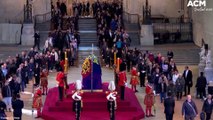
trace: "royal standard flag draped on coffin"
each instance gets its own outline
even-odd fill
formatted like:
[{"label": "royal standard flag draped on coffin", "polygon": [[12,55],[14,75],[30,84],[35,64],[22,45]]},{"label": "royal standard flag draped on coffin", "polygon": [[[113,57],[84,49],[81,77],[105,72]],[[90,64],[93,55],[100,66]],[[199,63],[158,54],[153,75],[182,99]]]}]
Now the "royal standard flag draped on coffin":
[{"label": "royal standard flag draped on coffin", "polygon": [[[97,90],[102,89],[102,81],[101,76],[102,74],[101,67],[96,56],[94,55],[89,55],[84,61],[84,63],[82,65],[82,73],[81,71],[83,82],[83,89],[86,90],[91,90],[91,87],[93,90]],[[91,85],[92,82],[92,87]]]}]

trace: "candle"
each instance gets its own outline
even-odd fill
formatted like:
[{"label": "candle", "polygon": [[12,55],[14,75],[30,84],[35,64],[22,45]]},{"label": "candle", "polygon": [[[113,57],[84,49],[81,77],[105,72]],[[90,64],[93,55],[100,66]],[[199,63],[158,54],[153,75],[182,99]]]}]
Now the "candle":
[{"label": "candle", "polygon": [[117,58],[117,70],[119,73],[120,69],[120,58]]},{"label": "candle", "polygon": [[116,52],[114,52],[114,65],[116,65]]},{"label": "candle", "polygon": [[67,75],[68,71],[68,63],[67,52],[65,50],[65,60],[64,69],[64,73],[66,73]]},{"label": "candle", "polygon": [[66,60],[67,56],[67,52],[65,50],[65,56],[64,56]]}]

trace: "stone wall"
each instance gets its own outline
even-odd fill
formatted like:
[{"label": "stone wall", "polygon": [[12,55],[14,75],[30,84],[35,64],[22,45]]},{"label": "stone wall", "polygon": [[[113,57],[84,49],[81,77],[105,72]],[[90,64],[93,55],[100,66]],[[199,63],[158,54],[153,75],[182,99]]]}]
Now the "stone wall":
[{"label": "stone wall", "polygon": [[1,24],[0,25],[0,44],[16,44],[20,43],[21,27],[23,25],[19,24],[15,24],[3,23]]},{"label": "stone wall", "polygon": [[[213,11],[206,11],[196,11],[192,9],[193,25],[193,34],[194,38],[193,38],[196,45],[201,46],[201,39],[203,38],[206,44],[208,44],[210,49],[213,51],[213,26],[212,22],[213,18]],[[208,0],[210,1],[207,1],[207,5],[206,8],[212,8],[212,10],[213,10],[213,2],[212,0]],[[212,55],[213,57],[213,53],[212,51]]]},{"label": "stone wall", "polygon": [[51,1],[49,0],[33,0],[32,5],[33,3],[33,17],[35,15],[49,13],[47,12],[51,12]]},{"label": "stone wall", "polygon": [[[0,8],[1,8],[0,12],[1,20],[0,18],[0,23],[9,23],[7,22],[16,23],[20,23],[20,21],[23,21],[24,13],[24,5],[26,2],[26,0],[0,0]],[[34,0],[32,1],[33,5],[33,15],[42,14],[52,11],[51,10],[50,0]]]},{"label": "stone wall", "polygon": [[1,7],[0,14],[1,18],[0,19],[0,23],[5,23],[5,22],[9,23],[7,22],[18,23],[18,22],[21,23],[19,22],[24,20],[23,19],[24,12],[23,12],[25,0],[0,0],[0,9]]},{"label": "stone wall", "polygon": [[[180,1],[182,0],[148,0],[149,4],[150,6],[151,4],[151,14],[154,15],[162,15],[166,17],[180,17],[180,12],[177,11],[180,11],[181,7],[181,3]],[[133,14],[137,14],[141,16],[143,15],[143,5],[145,5],[145,0],[123,0],[123,7],[125,12]]]}]

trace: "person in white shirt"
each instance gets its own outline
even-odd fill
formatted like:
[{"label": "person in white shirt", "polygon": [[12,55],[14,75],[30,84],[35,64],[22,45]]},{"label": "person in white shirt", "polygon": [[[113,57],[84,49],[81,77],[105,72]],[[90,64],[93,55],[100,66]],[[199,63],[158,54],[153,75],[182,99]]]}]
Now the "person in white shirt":
[{"label": "person in white shirt", "polygon": [[175,70],[172,77],[173,84],[175,85],[177,78],[178,80],[179,74],[177,70],[176,70]]}]

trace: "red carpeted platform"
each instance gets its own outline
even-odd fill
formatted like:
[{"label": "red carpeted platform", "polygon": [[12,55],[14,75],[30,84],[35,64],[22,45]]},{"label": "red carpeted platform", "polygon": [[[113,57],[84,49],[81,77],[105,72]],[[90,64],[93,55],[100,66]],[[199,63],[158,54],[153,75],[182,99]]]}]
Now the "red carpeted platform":
[{"label": "red carpeted platform", "polygon": [[[68,97],[62,101],[58,101],[58,88],[54,88],[50,89],[46,98],[43,108],[42,114],[42,118],[46,120],[75,120],[75,114],[72,110],[72,104],[73,100],[71,98],[71,94],[68,94]],[[103,92],[92,92],[94,93],[88,92],[84,92],[82,98],[83,96],[83,108],[82,110],[80,119],[83,120],[109,120],[109,114],[107,110],[107,103],[105,91],[107,90],[108,83],[104,83],[103,86]],[[123,101],[119,100],[119,98],[117,98],[117,105],[118,103],[117,109],[115,112],[115,119],[118,120],[139,120],[143,118],[144,118],[144,112],[139,102],[136,97],[134,92],[131,89],[127,88],[125,90],[125,100]],[[74,90],[74,84],[69,84],[70,88],[67,93],[70,93]]]}]

